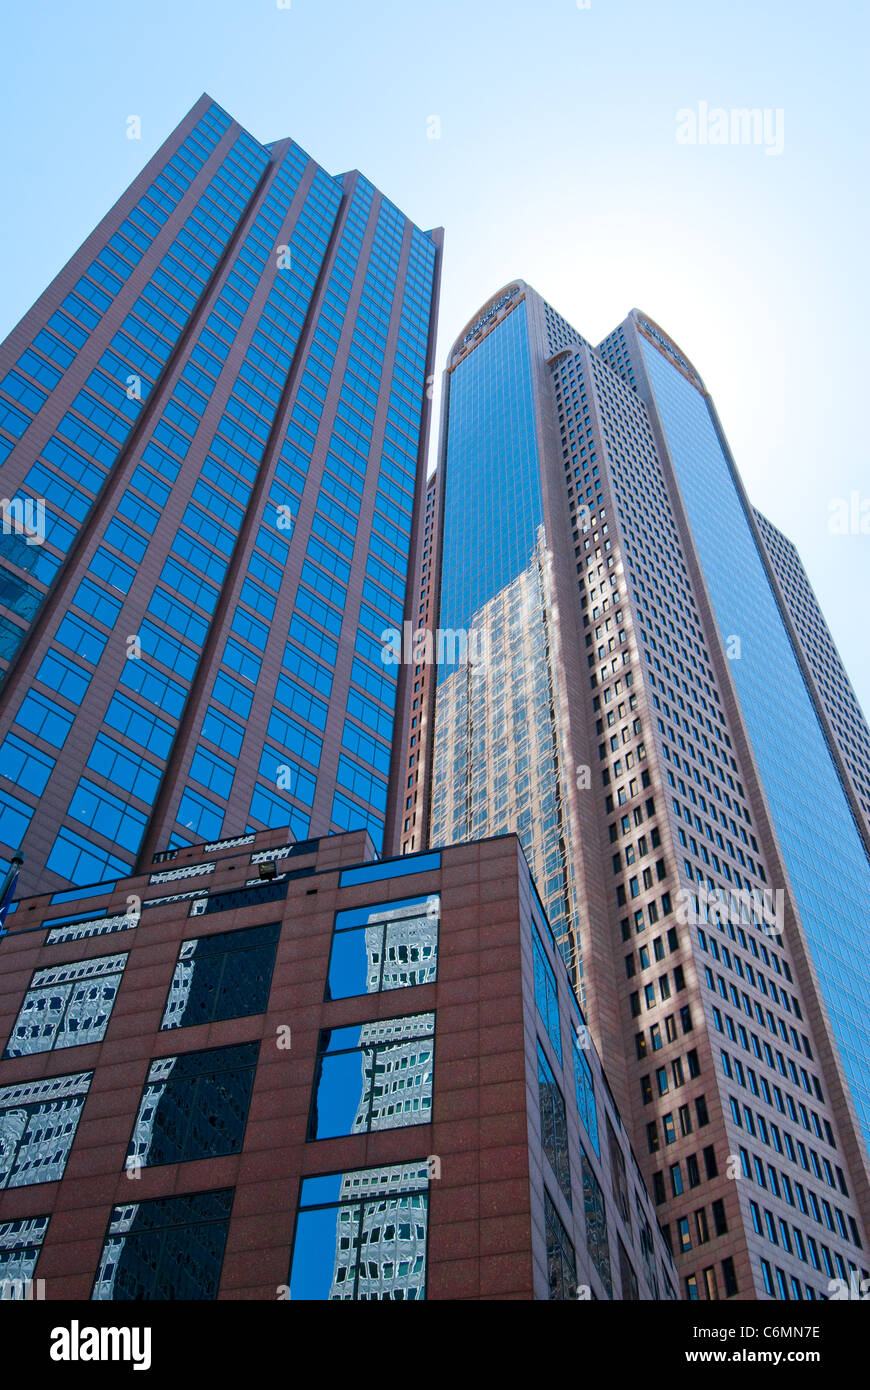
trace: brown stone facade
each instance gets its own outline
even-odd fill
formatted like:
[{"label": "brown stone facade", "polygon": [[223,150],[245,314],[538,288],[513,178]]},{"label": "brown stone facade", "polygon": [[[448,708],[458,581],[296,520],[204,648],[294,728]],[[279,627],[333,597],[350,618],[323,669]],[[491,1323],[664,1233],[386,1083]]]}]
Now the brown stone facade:
[{"label": "brown stone facade", "polygon": [[[158,856],[151,873],[119,882],[97,896],[47,894],[19,902],[0,945],[3,961],[0,1026],[8,1054],[35,971],[127,953],[103,1040],[9,1056],[0,1061],[0,1104],[8,1121],[25,1084],[92,1072],[61,1178],[16,1184],[16,1161],[8,1148],[0,1201],[0,1224],[49,1217],[33,1276],[48,1299],[90,1299],[113,1208],[231,1188],[232,1202],[218,1286],[208,1297],[263,1300],[287,1297],[301,1180],[316,1175],[356,1173],[383,1165],[420,1164],[429,1171],[425,1296],[429,1299],[529,1299],[549,1296],[673,1298],[677,1279],[630,1148],[552,942],[518,841],[512,836],[455,846],[436,854],[378,863],[364,830],[289,846],[278,829]],[[434,1013],[434,1074],[430,1122],[320,1139],[308,1139],[319,1042],[338,1028]],[[246,1043],[260,1044],[257,1064],[237,1151],[217,1156],[128,1167],[128,1151],[151,1061]],[[437,976],[431,982],[349,997],[325,998],[337,912],[381,908],[409,899],[438,903]],[[264,1012],[160,1029],[184,940],[267,924],[281,924]],[[571,1035],[580,1035],[594,1094],[595,1140],[578,1117]],[[547,1248],[555,1211],[573,1278],[560,1283]],[[539,1048],[553,1075],[542,1105]],[[594,1225],[592,1194],[597,1187],[606,1224]],[[552,1115],[561,1108],[564,1118],[554,1148]],[[549,1005],[542,1002],[542,975],[551,979]]]}]

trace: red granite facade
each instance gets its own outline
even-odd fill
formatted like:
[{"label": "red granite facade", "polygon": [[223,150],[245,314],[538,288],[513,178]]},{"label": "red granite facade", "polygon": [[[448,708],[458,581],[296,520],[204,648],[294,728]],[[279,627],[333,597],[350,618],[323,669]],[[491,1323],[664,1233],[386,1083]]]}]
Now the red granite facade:
[{"label": "red granite facade", "polygon": [[[675,1297],[676,1275],[593,1048],[587,1051],[594,1121],[580,1119],[571,1064],[574,1036],[589,1044],[514,836],[452,847],[436,854],[377,864],[364,831],[288,846],[278,830],[229,842],[185,848],[159,857],[151,872],[118,883],[108,892],[53,904],[50,895],[20,901],[1,942],[0,1033],[9,1043],[0,1067],[0,1105],[8,1122],[25,1085],[92,1072],[62,1176],[38,1182],[38,1168],[7,1153],[0,1199],[0,1225],[49,1217],[37,1260],[28,1267],[46,1299],[90,1299],[99,1267],[114,1289],[101,1257],[110,1219],[150,1201],[231,1190],[231,1209],[217,1285],[201,1297],[270,1300],[289,1296],[291,1256],[302,1240],[297,1208],[303,1179],[408,1164],[424,1166],[428,1207],[424,1297],[428,1299],[636,1298]],[[430,1122],[320,1139],[310,1138],[319,1041],[347,1026],[435,1014]],[[149,1063],[247,1044],[258,1045],[258,1059],[236,1152],[182,1161],[126,1166]],[[337,912],[388,907],[410,898],[437,904],[437,976],[428,983],[326,999]],[[276,956],[264,1011],[161,1030],[183,941],[278,923]],[[107,956],[127,954],[102,1040],[9,1056],[35,972]],[[562,1099],[561,1151],[550,1138],[558,1094],[539,1090],[540,1054],[544,1053]],[[307,1283],[301,1252],[292,1277],[293,1297],[342,1296]],[[553,979],[560,1023],[541,1018],[541,971]],[[560,1274],[553,1259],[554,1212],[568,1253]],[[592,1190],[601,1197],[605,1225],[588,1227]],[[561,1058],[551,1043],[560,1028]]]}]

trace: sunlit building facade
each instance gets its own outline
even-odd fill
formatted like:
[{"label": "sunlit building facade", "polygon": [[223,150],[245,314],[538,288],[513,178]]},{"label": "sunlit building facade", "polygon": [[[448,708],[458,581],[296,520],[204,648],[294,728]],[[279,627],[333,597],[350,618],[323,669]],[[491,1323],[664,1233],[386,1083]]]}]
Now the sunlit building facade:
[{"label": "sunlit building facade", "polygon": [[[870,868],[856,817],[817,714],[764,558],[761,540],[703,381],[665,333],[637,310],[595,349],[525,283],[516,280],[486,302],[448,354],[438,470],[441,508],[439,624],[453,629],[482,623],[492,635],[483,669],[446,666],[439,671],[431,767],[431,845],[508,830],[520,834],[621,1111],[626,1115],[688,1298],[826,1299],[867,1268],[868,1170],[864,1133],[870,1054],[866,1009]],[[533,729],[537,753],[503,779],[504,734],[528,739]],[[527,772],[545,766],[544,749],[553,769],[548,782]],[[529,605],[529,584],[536,573],[544,579]],[[548,737],[534,727],[545,709]]]},{"label": "sunlit building facade", "polygon": [[118,879],[160,850],[273,826],[288,826],[297,838],[364,825],[380,847],[395,814],[390,769],[395,712],[403,729],[407,668],[381,661],[382,631],[411,616],[407,577],[423,490],[441,235],[419,230],[358,172],[332,176],[288,138],[264,146],[207,97],[202,97],[0,348],[0,457],[5,501],[0,549],[0,857],[23,849],[22,892]]}]

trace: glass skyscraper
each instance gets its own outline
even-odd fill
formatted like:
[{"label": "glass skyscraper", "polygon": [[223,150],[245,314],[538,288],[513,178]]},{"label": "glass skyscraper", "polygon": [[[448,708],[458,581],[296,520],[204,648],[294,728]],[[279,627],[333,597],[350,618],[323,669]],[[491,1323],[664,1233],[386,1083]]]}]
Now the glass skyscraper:
[{"label": "glass skyscraper", "polygon": [[0,461],[4,502],[0,557],[0,766],[3,777],[0,855],[24,849],[21,892],[114,880],[163,850],[283,825],[296,840],[353,827],[367,827],[378,847],[391,840],[399,810],[391,773],[392,724],[406,697],[406,668],[381,662],[381,633],[404,620],[409,556],[421,501],[442,235],[418,229],[358,172],[332,177],[288,138],[264,146],[203,96],[0,348]]},{"label": "glass skyscraper", "polygon": [[[623,1115],[627,1117],[689,1298],[822,1298],[867,1264],[870,1041],[867,1013],[870,868],[856,793],[836,756],[758,529],[703,381],[665,332],[636,310],[595,349],[522,281],[514,281],[489,300],[461,334],[448,357],[439,465],[441,628],[483,631],[483,660],[446,662],[439,669],[431,746],[431,844],[511,831],[519,833]],[[736,1280],[721,1281],[722,1255],[733,1260]]]}]

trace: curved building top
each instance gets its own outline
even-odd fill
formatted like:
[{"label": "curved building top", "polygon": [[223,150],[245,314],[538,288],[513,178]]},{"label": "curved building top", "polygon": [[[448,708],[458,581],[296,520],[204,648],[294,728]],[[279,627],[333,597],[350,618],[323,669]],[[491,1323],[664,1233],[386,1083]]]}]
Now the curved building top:
[{"label": "curved building top", "polygon": [[698,387],[702,393],[706,394],[706,388],[700,375],[670,337],[655,321],[638,309],[632,308],[629,317],[634,323],[640,333],[654,343],[690,381]]},{"label": "curved building top", "polygon": [[465,326],[457,337],[448,356],[447,369],[452,370],[524,297],[529,287],[523,280],[514,280],[509,282],[491,297]]}]

